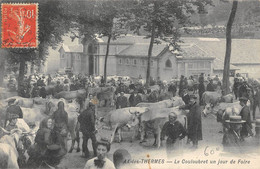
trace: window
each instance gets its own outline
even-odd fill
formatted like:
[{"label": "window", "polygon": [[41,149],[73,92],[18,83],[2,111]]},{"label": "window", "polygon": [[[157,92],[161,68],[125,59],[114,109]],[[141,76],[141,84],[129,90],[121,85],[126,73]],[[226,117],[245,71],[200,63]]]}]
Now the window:
[{"label": "window", "polygon": [[172,67],[172,64],[170,60],[168,59],[165,64],[165,67],[170,68]]},{"label": "window", "polygon": [[188,63],[188,68],[191,69],[193,68],[193,63]]},{"label": "window", "polygon": [[65,56],[63,53],[61,56],[62,59],[66,57]]},{"label": "window", "polygon": [[137,64],[137,60],[135,58],[133,62],[134,64],[135,66]]},{"label": "window", "polygon": [[153,61],[151,60],[150,64],[151,62],[151,66],[153,66]]},{"label": "window", "polygon": [[142,60],[142,64],[144,67],[145,63],[145,60]]},{"label": "window", "polygon": [[126,59],[126,64],[129,64],[129,59]]},{"label": "window", "polygon": [[122,59],[119,59],[119,64],[122,64]]}]

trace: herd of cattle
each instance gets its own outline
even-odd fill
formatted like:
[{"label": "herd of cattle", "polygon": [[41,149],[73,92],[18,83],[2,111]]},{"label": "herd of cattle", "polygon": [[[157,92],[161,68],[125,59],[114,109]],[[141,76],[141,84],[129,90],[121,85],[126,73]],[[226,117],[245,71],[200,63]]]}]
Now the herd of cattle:
[{"label": "herd of cattle", "polygon": [[[30,136],[31,144],[33,144],[35,135],[41,121],[48,116],[52,115],[53,112],[57,110],[57,103],[62,100],[65,104],[65,109],[68,114],[69,122],[69,131],[72,142],[69,152],[73,152],[75,141],[78,141],[79,131],[78,116],[81,111],[86,108],[88,102],[90,101],[88,97],[90,93],[96,96],[99,102],[105,101],[111,103],[108,105],[113,105],[116,96],[115,95],[116,88],[112,86],[107,87],[91,87],[74,91],[63,91],[55,95],[55,98],[51,97],[43,98],[39,97],[33,98],[25,98],[17,96],[11,97],[16,99],[16,103],[21,107],[23,114],[23,119],[18,123],[21,130],[17,130],[9,132],[5,130],[1,127],[2,131],[10,135],[4,135],[0,140],[0,164],[6,163],[6,165],[12,168],[19,168],[17,163],[14,159],[18,159],[18,153],[16,149],[19,138],[26,136]],[[187,128],[187,120],[186,115],[188,112],[183,110],[179,110],[178,107],[184,105],[182,98],[178,96],[166,97],[155,103],[142,102],[133,107],[129,107],[118,109],[114,109],[106,113],[105,117],[97,117],[97,134],[107,127],[112,131],[111,138],[112,143],[117,132],[118,134],[118,141],[122,141],[121,132],[122,127],[135,127],[136,131],[132,138],[132,142],[139,131],[141,135],[141,144],[145,139],[145,135],[149,133],[153,133],[155,140],[154,145],[161,146],[160,137],[162,126],[168,119],[168,114],[173,111],[176,112],[179,121]],[[203,94],[203,99],[205,103],[205,109],[202,111],[205,116],[212,114],[216,115],[225,113],[236,114],[240,112],[241,107],[238,101],[235,101],[232,94],[224,96],[217,92],[208,92],[208,91]],[[5,110],[7,107],[7,101],[11,98],[0,100],[0,110],[1,126],[3,126],[3,121],[5,117]],[[156,90],[160,89],[159,85],[150,88]],[[168,96],[172,94],[166,90],[164,91]],[[51,90],[52,88],[47,86],[45,90]],[[83,103],[79,102],[78,98],[83,99]],[[77,145],[79,150],[79,142]],[[125,95],[129,98],[128,94]]]}]

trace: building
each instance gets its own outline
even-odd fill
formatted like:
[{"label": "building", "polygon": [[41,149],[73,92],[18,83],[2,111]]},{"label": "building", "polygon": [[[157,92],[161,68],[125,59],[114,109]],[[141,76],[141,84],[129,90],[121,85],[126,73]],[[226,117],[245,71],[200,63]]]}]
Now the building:
[{"label": "building", "polygon": [[[154,44],[151,60],[151,76],[157,80],[158,76],[161,80],[168,80],[183,75],[187,77],[191,75],[199,75],[200,73],[211,74],[211,75],[216,74],[222,75],[223,74],[225,50],[225,39],[209,38],[183,38],[184,43],[181,44],[181,51],[173,52],[171,51],[166,43]],[[147,59],[148,51],[150,39],[145,39],[141,36],[125,36],[113,41],[111,41],[107,65],[107,75],[124,75],[136,78],[140,76],[146,77]],[[107,39],[104,36],[104,38],[93,41],[86,42],[85,45],[78,45],[70,46],[62,45],[59,51],[60,53],[60,69],[71,68],[74,73],[80,73],[98,75],[103,75],[106,50],[106,43]],[[251,77],[257,77],[256,71],[260,72],[260,51],[256,53],[258,49],[254,43],[259,43],[260,40],[251,40],[237,39],[232,41],[231,70],[232,75],[236,71],[242,74],[245,74]],[[252,58],[245,56],[249,56],[246,51],[251,50],[250,55],[251,53]],[[252,46],[248,46],[249,41]],[[251,62],[255,60],[254,64]]]}]

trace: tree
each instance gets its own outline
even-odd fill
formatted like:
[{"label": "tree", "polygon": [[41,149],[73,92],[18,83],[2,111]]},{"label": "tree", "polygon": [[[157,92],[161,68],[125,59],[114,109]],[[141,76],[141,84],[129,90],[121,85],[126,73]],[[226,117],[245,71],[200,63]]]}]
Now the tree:
[{"label": "tree", "polygon": [[[69,15],[67,15],[67,2],[60,0],[48,0],[44,1],[38,0],[25,0],[24,3],[28,2],[33,3],[39,3],[38,23],[39,27],[38,34],[38,39],[39,43],[38,48],[26,49],[27,48],[15,49],[9,49],[8,62],[12,64],[19,64],[18,90],[23,82],[25,69],[25,62],[39,62],[39,60],[45,61],[46,57],[48,54],[48,48],[51,47],[56,48],[58,44],[62,41],[62,36],[68,31],[70,27],[70,23],[71,19]],[[12,1],[15,2],[17,1]]]},{"label": "tree", "polygon": [[223,86],[224,94],[228,94],[230,92],[229,87],[229,77],[230,67],[231,49],[231,45],[232,41],[231,36],[232,25],[234,21],[238,4],[238,2],[237,0],[233,0],[233,2],[231,12],[227,23],[226,30],[226,46],[225,59],[224,63],[223,80]]},{"label": "tree", "polygon": [[78,33],[74,33],[75,37],[81,38],[83,45],[90,39],[96,40],[96,38],[107,37],[106,50],[104,68],[104,81],[106,84],[107,78],[107,62],[109,54],[109,48],[111,40],[117,39],[120,35],[125,33],[124,26],[124,22],[119,19],[127,6],[128,8],[129,1],[90,1],[86,2],[77,2],[79,6],[78,11],[73,11],[77,19],[75,25],[74,24],[75,29],[74,30]]},{"label": "tree", "polygon": [[213,2],[210,0],[184,1],[185,0],[138,0],[135,4],[128,12],[128,21],[130,29],[137,33],[138,33],[140,29],[144,29],[148,34],[146,38],[150,38],[150,42],[148,50],[148,57],[146,79],[146,85],[149,86],[150,84],[150,65],[152,54],[153,47],[154,43],[161,43],[161,41],[170,41],[175,38],[166,38],[173,35],[174,31],[179,30],[175,28],[176,24],[180,27],[190,25],[190,16],[197,11],[201,13],[205,12],[205,6]]}]

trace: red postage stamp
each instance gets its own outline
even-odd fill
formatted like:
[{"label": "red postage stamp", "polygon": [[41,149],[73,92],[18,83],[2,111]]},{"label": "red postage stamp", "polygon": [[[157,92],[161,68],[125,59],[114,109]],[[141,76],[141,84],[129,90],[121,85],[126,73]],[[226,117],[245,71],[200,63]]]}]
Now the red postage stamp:
[{"label": "red postage stamp", "polygon": [[1,7],[2,11],[2,48],[36,48],[38,45],[38,38],[37,34],[38,30],[38,4],[36,3],[21,4],[17,3],[11,4],[13,3],[7,4],[9,3],[3,3]]}]

